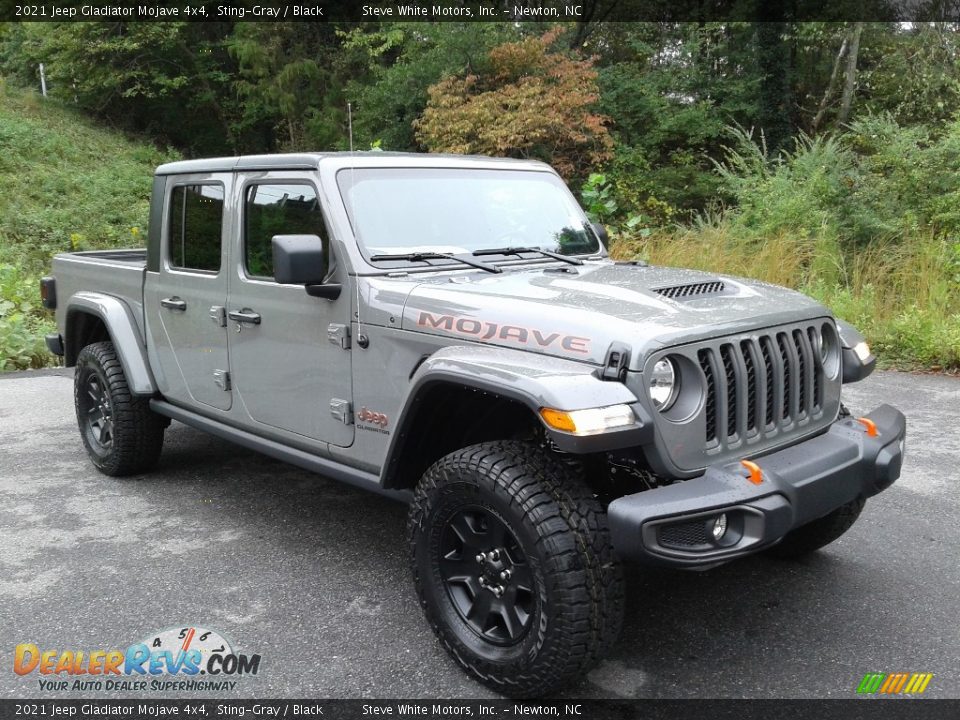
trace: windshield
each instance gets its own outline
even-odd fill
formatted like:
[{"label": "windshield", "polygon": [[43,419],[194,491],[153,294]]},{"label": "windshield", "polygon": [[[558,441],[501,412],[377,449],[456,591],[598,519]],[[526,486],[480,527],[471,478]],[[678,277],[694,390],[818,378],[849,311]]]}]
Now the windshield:
[{"label": "windshield", "polygon": [[355,234],[366,257],[425,252],[467,254],[480,250],[516,247],[538,248],[567,255],[597,253],[600,245],[583,213],[561,180],[549,172],[466,169],[378,168],[374,169],[343,169],[338,174],[338,184]]}]

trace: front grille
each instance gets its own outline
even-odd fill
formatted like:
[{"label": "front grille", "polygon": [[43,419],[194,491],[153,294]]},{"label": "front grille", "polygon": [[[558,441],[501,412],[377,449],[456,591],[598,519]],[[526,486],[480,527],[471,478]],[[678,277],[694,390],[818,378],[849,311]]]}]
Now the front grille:
[{"label": "front grille", "polygon": [[819,344],[819,330],[815,325],[804,328],[777,329],[739,341],[723,340],[698,350],[697,357],[705,378],[705,439],[708,449],[712,446],[725,447],[764,432],[776,431],[820,414],[823,408],[824,372],[817,348]]},{"label": "front grille", "polygon": [[711,281],[658,288],[652,290],[664,297],[671,299],[684,299],[690,297],[711,294],[718,294],[724,292],[726,286],[722,280]]},{"label": "front grille", "polygon": [[659,540],[661,545],[683,548],[688,547],[694,547],[708,544],[709,540],[707,535],[706,520],[698,520],[690,522],[679,523],[663,526],[660,530]]}]

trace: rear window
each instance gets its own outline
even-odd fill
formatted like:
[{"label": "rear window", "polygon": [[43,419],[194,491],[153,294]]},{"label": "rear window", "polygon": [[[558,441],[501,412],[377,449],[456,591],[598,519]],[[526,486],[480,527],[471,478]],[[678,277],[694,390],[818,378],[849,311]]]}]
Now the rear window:
[{"label": "rear window", "polygon": [[220,184],[195,184],[177,186],[172,189],[169,220],[169,258],[172,266],[179,269],[209,272],[219,272],[221,265],[221,252],[223,217],[224,187]]}]

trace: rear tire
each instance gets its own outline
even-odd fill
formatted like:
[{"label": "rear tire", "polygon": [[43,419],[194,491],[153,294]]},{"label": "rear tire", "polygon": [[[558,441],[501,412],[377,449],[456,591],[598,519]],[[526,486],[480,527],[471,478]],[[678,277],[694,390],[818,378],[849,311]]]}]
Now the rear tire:
[{"label": "rear tire", "polygon": [[75,377],[74,398],[80,434],[91,461],[103,473],[113,476],[122,476],[144,472],[155,464],[162,449],[165,419],[150,410],[148,397],[134,395],[130,390],[122,366],[111,342],[99,342],[84,347],[78,357]]},{"label": "rear tire", "polygon": [[584,483],[563,463],[530,443],[507,441],[478,444],[449,454],[427,470],[419,484],[407,519],[413,575],[421,606],[436,635],[453,658],[476,679],[507,696],[537,696],[577,681],[607,653],[619,634],[623,613],[623,582],[621,566],[611,547],[605,511]]},{"label": "rear tire", "polygon": [[765,551],[768,555],[780,559],[797,559],[812,553],[834,541],[844,534],[858,518],[865,504],[865,499],[858,498],[832,511],[827,515],[797,528],[785,535],[782,541]]}]

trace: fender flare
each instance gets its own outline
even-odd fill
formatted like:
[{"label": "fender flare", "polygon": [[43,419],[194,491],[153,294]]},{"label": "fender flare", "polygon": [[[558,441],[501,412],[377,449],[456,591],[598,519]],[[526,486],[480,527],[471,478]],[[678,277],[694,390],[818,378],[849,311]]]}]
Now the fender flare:
[{"label": "fender flare", "polygon": [[401,405],[402,409],[388,449],[381,482],[386,487],[391,487],[401,471],[400,464],[406,440],[425,408],[422,401],[439,385],[471,389],[522,404],[539,420],[539,409],[546,407],[568,411],[622,404],[631,405],[637,417],[636,425],[591,436],[578,436],[546,428],[547,434],[561,451],[580,454],[637,446],[649,442],[653,432],[653,422],[646,409],[623,383],[601,380],[592,365],[508,348],[465,346],[448,346],[423,360],[411,377],[408,392]]},{"label": "fender flare", "polygon": [[864,361],[854,352],[853,348],[866,339],[853,325],[837,318],[836,324],[841,343],[842,367],[842,383],[847,384],[859,381],[869,376],[875,368],[877,359],[872,353]]},{"label": "fender flare", "polygon": [[[70,327],[73,317],[80,313],[92,315],[102,320],[106,327],[122,365],[130,390],[137,395],[154,395],[157,391],[156,383],[148,361],[146,348],[133,312],[127,303],[113,296],[85,291],[80,291],[71,296],[67,306],[65,329],[65,338],[70,342]],[[67,356],[75,358],[81,348],[66,347]]]}]

